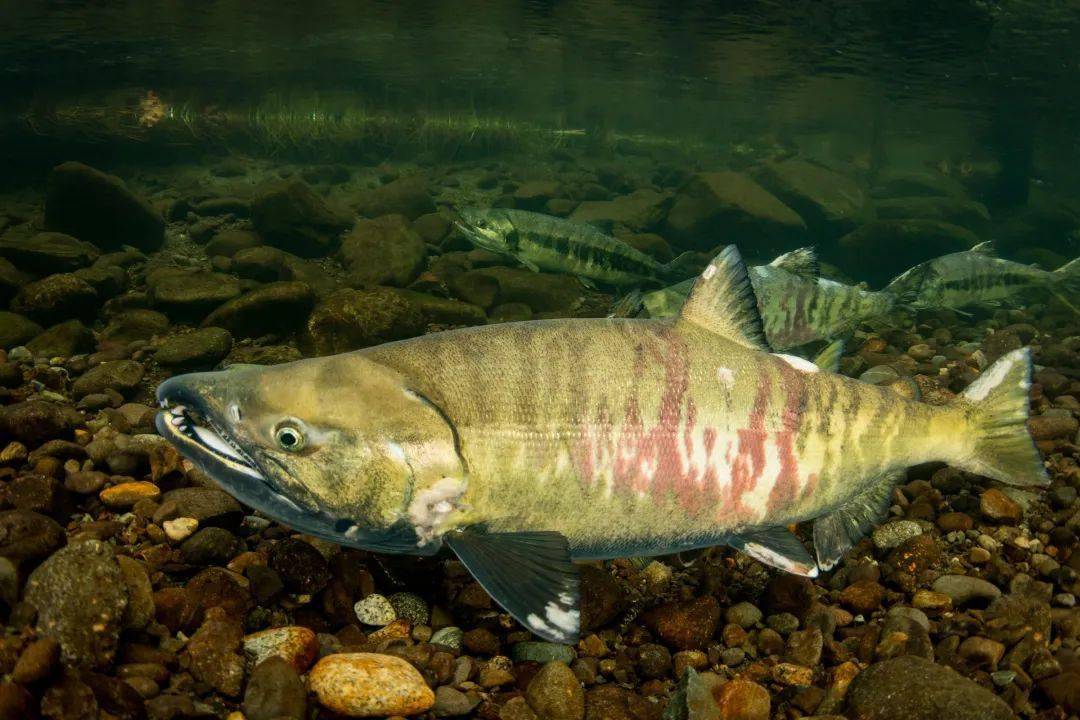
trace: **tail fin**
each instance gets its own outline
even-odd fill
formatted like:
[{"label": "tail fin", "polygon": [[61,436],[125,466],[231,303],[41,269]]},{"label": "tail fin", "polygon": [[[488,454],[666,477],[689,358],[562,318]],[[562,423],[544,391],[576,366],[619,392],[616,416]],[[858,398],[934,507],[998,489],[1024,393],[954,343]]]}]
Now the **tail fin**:
[{"label": "tail fin", "polygon": [[1031,381],[1031,360],[1029,348],[1022,348],[1008,353],[988,368],[964,391],[956,402],[968,404],[965,409],[975,436],[973,450],[966,462],[957,463],[964,469],[1014,486],[1044,486],[1050,483],[1041,456],[1030,435],[1026,424],[1029,412],[1029,396]]},{"label": "tail fin", "polygon": [[1057,275],[1070,278],[1075,278],[1080,281],[1080,256],[1070,261],[1053,271]]}]

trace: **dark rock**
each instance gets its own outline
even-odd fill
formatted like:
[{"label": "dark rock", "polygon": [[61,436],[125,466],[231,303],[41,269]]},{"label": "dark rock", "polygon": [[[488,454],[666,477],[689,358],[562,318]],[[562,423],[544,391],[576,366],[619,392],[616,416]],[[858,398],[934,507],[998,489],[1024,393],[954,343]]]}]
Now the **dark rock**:
[{"label": "dark rock", "polygon": [[244,674],[244,660],[239,651],[243,634],[239,618],[220,607],[211,607],[206,611],[204,621],[185,647],[182,657],[193,676],[226,696],[234,697],[240,695]]},{"label": "dark rock", "polygon": [[21,272],[8,260],[0,258],[0,304],[5,305],[12,299],[21,287],[30,281],[30,277]]},{"label": "dark rock", "polygon": [[116,360],[102,363],[90,369],[76,380],[72,386],[72,392],[75,397],[80,398],[86,395],[96,393],[102,393],[108,390],[114,390],[127,397],[134,393],[138,389],[143,377],[144,371],[142,364],[133,360]]},{"label": "dark rock", "polygon": [[241,289],[239,282],[232,276],[206,271],[168,268],[151,274],[147,280],[149,293],[154,304],[171,317],[186,319],[200,318],[218,306],[240,295]]},{"label": "dark rock", "polygon": [[318,304],[308,319],[301,341],[301,346],[308,355],[326,355],[344,352],[421,334],[424,329],[423,315],[419,309],[390,288],[376,287],[362,290],[342,290],[334,293]]},{"label": "dark rock", "polygon": [[587,691],[585,700],[586,708],[585,715],[587,720],[659,720],[660,714],[659,706],[631,690],[610,683],[591,688]]},{"label": "dark rock", "polygon": [[312,545],[301,540],[291,538],[278,542],[273,548],[270,558],[270,567],[278,573],[287,588],[294,593],[315,594],[329,583],[329,569],[327,561]]},{"label": "dark rock", "polygon": [[235,556],[239,545],[237,538],[230,532],[222,528],[208,527],[199,530],[181,544],[180,549],[185,561],[194,565],[224,565]]},{"label": "dark rock", "polygon": [[705,646],[715,633],[720,617],[720,607],[711,595],[692,600],[668,603],[652,609],[643,615],[643,622],[667,644],[679,650],[699,649]]},{"label": "dark rock", "polygon": [[963,227],[981,236],[988,230],[990,215],[986,207],[981,203],[960,198],[943,196],[931,197],[914,196],[881,200],[875,203],[877,217],[881,219],[926,219],[939,221]]},{"label": "dark rock", "polygon": [[200,526],[236,527],[242,518],[244,512],[238,502],[225,492],[216,488],[202,487],[179,488],[166,492],[162,499],[162,508],[167,503],[172,503],[176,517],[190,517],[199,521]]},{"label": "dark rock", "polygon": [[145,200],[132,193],[120,179],[76,162],[66,162],[54,168],[48,179],[45,209],[45,225],[47,229],[63,232],[107,250],[118,249],[124,245],[130,245],[144,251],[157,249],[164,240],[164,221],[160,214]]},{"label": "dark rock", "polygon": [[48,636],[37,639],[27,645],[20,654],[12,672],[12,679],[24,685],[31,684],[50,677],[59,666],[60,656],[60,645],[56,639]]},{"label": "dark rock", "polygon": [[805,243],[807,225],[799,215],[749,177],[734,170],[697,174],[680,189],[666,220],[666,232],[687,247],[704,251],[713,250],[727,238],[737,238],[742,252],[765,256],[774,256]]},{"label": "dark rock", "polygon": [[0,430],[5,436],[19,440],[29,447],[35,447],[50,439],[59,438],[68,438],[76,426],[82,423],[82,416],[71,407],[59,405],[43,400],[29,400],[0,408]]},{"label": "dark rock", "polygon": [[200,201],[194,205],[193,211],[200,216],[213,216],[232,215],[238,218],[245,218],[249,216],[251,209],[249,203],[243,199],[232,197],[215,197]]},{"label": "dark rock", "polygon": [[0,256],[14,263],[19,269],[37,274],[45,274],[70,272],[90,265],[100,256],[100,252],[95,245],[58,232],[46,232],[27,237],[6,237],[0,240]]},{"label": "dark rock", "polygon": [[138,340],[147,340],[166,331],[170,324],[167,316],[157,311],[138,308],[124,311],[112,317],[101,334],[103,340],[121,343],[128,343]]},{"label": "dark rock", "polygon": [[81,680],[78,673],[70,672],[65,674],[61,681],[48,688],[41,699],[41,712],[43,717],[49,720],[100,720],[99,705],[91,688]]},{"label": "dark rock", "polygon": [[218,256],[233,257],[240,251],[257,247],[262,245],[262,239],[253,231],[242,229],[227,229],[219,232],[205,245],[205,253],[210,257]]},{"label": "dark rock", "polygon": [[424,214],[413,221],[413,227],[426,243],[437,245],[444,239],[449,232],[451,227],[451,219],[446,215],[440,212]]},{"label": "dark rock", "polygon": [[576,677],[567,665],[561,662],[554,661],[544,665],[529,682],[525,695],[526,701],[541,720],[583,720],[585,712],[585,702],[584,693]]},{"label": "dark rock", "polygon": [[267,188],[254,199],[252,205],[252,218],[256,229],[267,243],[305,257],[326,255],[337,246],[339,235],[351,225],[351,219],[344,213],[331,207],[307,185],[298,179],[291,179]]},{"label": "dark rock", "polygon": [[37,335],[25,345],[34,357],[48,358],[57,357],[67,358],[79,353],[86,352],[92,349],[95,341],[93,332],[79,320],[71,320],[51,326]]},{"label": "dark rock", "polygon": [[49,517],[28,510],[0,510],[0,556],[19,562],[24,561],[31,562],[45,558],[64,544],[65,536],[63,528]]},{"label": "dark rock", "polygon": [[802,159],[788,159],[766,163],[761,167],[755,178],[802,217],[814,235],[827,238],[833,238],[850,231],[872,217],[872,210],[863,189],[859,183],[833,170]]},{"label": "dark rock", "polygon": [[307,690],[304,683],[293,666],[281,657],[272,656],[256,666],[252,672],[244,692],[243,709],[246,720],[304,720],[307,716]]},{"label": "dark rock", "polygon": [[231,352],[233,341],[232,336],[227,330],[217,327],[205,327],[192,332],[171,336],[158,346],[154,358],[158,363],[167,367],[185,369],[210,369],[222,361]]},{"label": "dark rock", "polygon": [[127,600],[122,574],[109,546],[97,540],[85,540],[57,551],[32,572],[26,584],[25,599],[38,610],[38,627],[42,633],[56,638],[60,642],[64,663],[83,667],[103,667],[111,663],[115,653],[123,615]]},{"label": "dark rock", "polygon": [[90,267],[75,270],[73,275],[91,286],[98,294],[99,298],[103,300],[117,296],[126,289],[128,282],[127,272],[119,266],[100,263],[96,263]]},{"label": "dark rock", "polygon": [[[494,306],[499,298],[500,284],[497,278],[478,270],[456,273],[450,277],[447,284],[452,294],[456,297],[468,303],[485,309]],[[520,303],[522,305],[531,313],[527,305]]]},{"label": "dark rock", "polygon": [[419,176],[411,176],[392,181],[375,189],[362,192],[353,203],[359,213],[368,218],[375,218],[387,215],[402,215],[411,220],[436,210],[428,190],[427,181]]},{"label": "dark rock", "polygon": [[848,694],[848,710],[850,715],[866,720],[934,720],[945,717],[955,720],[1011,720],[1014,716],[1008,705],[989,691],[951,669],[915,656],[903,656],[871,665],[852,681]]},{"label": "dark rock", "polygon": [[581,598],[581,625],[583,630],[596,630],[610,623],[625,609],[627,601],[622,587],[616,579],[603,569],[588,565],[583,565],[580,570],[581,574],[580,586]]},{"label": "dark rock", "polygon": [[405,289],[398,289],[397,293],[420,310],[424,318],[425,322],[443,325],[472,325],[483,324],[488,320],[482,308],[469,303],[449,298],[445,298]]},{"label": "dark rock", "polygon": [[404,286],[411,282],[423,269],[427,254],[426,244],[403,215],[388,215],[372,220],[359,219],[351,232],[342,240],[339,255],[348,272],[349,283],[354,286],[381,285]]},{"label": "dark rock", "polygon": [[36,321],[44,323],[51,323],[76,318],[84,319],[92,317],[98,307],[99,299],[97,291],[85,281],[72,274],[64,273],[51,275],[23,286],[11,301],[11,309]]},{"label": "dark rock", "polygon": [[80,677],[91,689],[102,711],[119,720],[146,720],[146,714],[143,701],[137,690],[125,681],[96,672],[83,672]]},{"label": "dark rock", "polygon": [[[583,289],[579,282],[571,276],[547,273],[537,273],[527,270],[505,267],[491,267],[470,272],[460,277],[479,275],[494,278],[498,285],[497,303],[520,302],[526,304],[536,313],[549,312],[572,314],[580,305],[583,295]],[[461,298],[480,305],[467,297]]]},{"label": "dark rock", "polygon": [[306,320],[315,300],[312,290],[306,283],[282,281],[271,283],[255,289],[223,304],[205,318],[202,325],[221,327],[240,337],[258,337],[263,335],[286,333],[299,326]]},{"label": "dark rock", "polygon": [[[38,700],[25,689],[16,683],[7,681],[0,681],[0,720],[37,720],[39,705]],[[68,716],[64,716],[64,720],[68,720]],[[90,700],[94,699],[91,693]]]},{"label": "dark rock", "polygon": [[262,282],[268,282],[286,279],[286,265],[289,258],[299,259],[294,255],[278,248],[264,245],[240,250],[232,257],[231,271],[243,278],[248,278]]},{"label": "dark rock", "polygon": [[607,230],[616,224],[623,225],[633,231],[648,231],[658,226],[664,219],[673,201],[672,194],[662,193],[649,189],[639,189],[630,194],[603,201],[587,201],[580,203],[570,216],[573,221],[595,224]]},{"label": "dark rock", "polygon": [[41,326],[29,319],[19,314],[0,310],[0,347],[7,349],[24,344],[42,332]]}]

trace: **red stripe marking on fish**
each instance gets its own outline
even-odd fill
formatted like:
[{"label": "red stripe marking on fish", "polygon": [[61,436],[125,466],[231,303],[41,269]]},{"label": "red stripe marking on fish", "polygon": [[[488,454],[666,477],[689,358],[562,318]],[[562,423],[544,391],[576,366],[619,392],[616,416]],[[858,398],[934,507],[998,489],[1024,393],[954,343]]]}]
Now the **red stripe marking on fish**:
[{"label": "red stripe marking on fish", "polygon": [[774,513],[791,503],[798,496],[800,487],[798,461],[795,455],[794,444],[806,395],[806,382],[804,373],[792,367],[783,361],[779,361],[778,366],[785,395],[785,400],[781,420],[781,429],[776,432],[774,440],[780,463],[780,470],[770,493],[767,504],[767,512]]},{"label": "red stripe marking on fish", "polygon": [[754,402],[746,428],[737,430],[738,446],[736,455],[731,464],[731,481],[728,502],[721,512],[739,517],[752,517],[756,510],[743,504],[742,496],[755,488],[764,465],[767,433],[765,429],[765,417],[768,407],[772,383],[771,378],[767,373],[763,373],[760,377]]}]

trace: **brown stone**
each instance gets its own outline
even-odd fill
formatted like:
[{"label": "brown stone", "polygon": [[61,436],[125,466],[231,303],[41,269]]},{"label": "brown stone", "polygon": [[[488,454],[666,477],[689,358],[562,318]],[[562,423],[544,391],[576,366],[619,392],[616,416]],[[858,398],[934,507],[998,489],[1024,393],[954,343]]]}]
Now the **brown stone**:
[{"label": "brown stone", "polygon": [[771,701],[768,691],[763,687],[752,681],[738,678],[723,684],[713,690],[713,695],[720,710],[720,717],[724,720],[769,720],[771,707]]},{"label": "brown stone", "polygon": [[716,600],[711,595],[691,600],[664,604],[647,612],[643,618],[644,622],[667,644],[679,650],[701,649],[713,637],[720,619],[720,608]]},{"label": "brown stone", "polygon": [[983,492],[980,497],[980,512],[988,519],[1007,524],[1014,524],[1019,522],[1023,514],[1022,507],[1015,501],[997,488],[992,488]]}]

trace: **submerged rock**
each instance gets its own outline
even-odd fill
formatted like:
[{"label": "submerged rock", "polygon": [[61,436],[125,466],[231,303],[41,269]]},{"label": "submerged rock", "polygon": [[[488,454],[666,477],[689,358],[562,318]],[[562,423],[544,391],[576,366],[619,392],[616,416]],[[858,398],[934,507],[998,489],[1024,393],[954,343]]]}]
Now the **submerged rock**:
[{"label": "submerged rock", "polygon": [[219,327],[205,327],[193,332],[173,336],[158,345],[154,358],[159,364],[169,367],[187,369],[209,369],[215,366],[228,355],[232,347],[233,339],[229,331]]},{"label": "submerged rock", "polygon": [[153,273],[147,279],[149,293],[155,305],[168,315],[181,319],[199,318],[220,305],[240,295],[241,291],[239,281],[232,276],[208,271],[176,269],[169,268]]},{"label": "submerged rock", "polygon": [[184,651],[184,657],[193,676],[227,696],[236,696],[240,694],[244,676],[244,660],[239,651],[243,634],[238,618],[229,614],[224,608],[216,606],[206,610],[204,619],[198,630],[191,638]]},{"label": "submerged rock", "polygon": [[401,215],[412,221],[425,214],[434,212],[436,208],[433,202],[425,178],[418,176],[411,176],[394,180],[375,189],[363,191],[353,200],[353,204],[361,215],[368,218],[376,218],[388,215]]},{"label": "submerged rock", "polygon": [[125,396],[130,396],[139,386],[144,372],[142,364],[133,360],[120,360],[102,363],[90,369],[75,381],[71,389],[75,397],[80,398],[86,395],[113,390]]},{"label": "submerged rock", "polygon": [[103,340],[125,343],[141,340],[147,340],[166,331],[170,325],[168,317],[162,313],[148,309],[136,308],[119,313],[111,319],[101,334]]},{"label": "submerged rock", "polygon": [[331,295],[317,305],[307,321],[301,341],[302,347],[308,355],[325,355],[339,353],[418,335],[424,330],[423,314],[417,307],[390,288],[376,287],[362,290],[341,290]]},{"label": "submerged rock", "polygon": [[304,257],[326,255],[337,246],[339,235],[351,225],[351,219],[344,213],[331,207],[305,183],[297,179],[291,179],[271,186],[263,190],[252,202],[252,220],[259,233],[268,243]]},{"label": "submerged rock", "polygon": [[388,215],[372,220],[360,219],[343,241],[338,252],[348,272],[349,283],[355,286],[378,285],[404,286],[416,278],[424,266],[428,251],[422,238],[402,215]]},{"label": "submerged rock", "polygon": [[26,601],[38,609],[38,627],[42,633],[56,638],[61,645],[64,662],[81,667],[103,667],[111,663],[115,653],[127,600],[122,573],[110,547],[100,541],[86,540],[57,551],[30,574],[25,593]]},{"label": "submerged rock", "polygon": [[257,337],[269,334],[278,335],[289,332],[303,323],[315,302],[315,297],[310,287],[304,283],[283,281],[267,284],[224,303],[205,318],[202,325],[221,327],[240,337]]},{"label": "submerged rock", "polygon": [[435,696],[418,671],[406,661],[397,657],[372,653],[344,653],[328,655],[318,662],[309,674],[310,687],[323,707],[349,717],[398,716],[418,715],[434,706]]},{"label": "submerged rock", "polygon": [[850,231],[874,215],[865,192],[858,182],[826,167],[801,159],[787,159],[768,163],[762,166],[756,176],[758,180],[804,219],[813,234],[826,237],[836,237]]},{"label": "submerged rock", "polygon": [[851,684],[848,694],[848,710],[851,715],[866,720],[934,720],[945,717],[955,720],[1009,720],[1014,717],[1008,705],[991,692],[949,668],[915,656],[903,656],[898,658],[875,663],[858,675]]},{"label": "submerged rock", "polygon": [[487,318],[483,309],[473,304],[449,298],[445,298],[405,289],[401,289],[396,292],[419,309],[428,323],[444,325],[474,325],[486,323]]},{"label": "submerged rock", "polygon": [[11,310],[43,323],[58,322],[73,318],[87,319],[93,316],[98,306],[98,293],[90,284],[73,274],[61,272],[27,284],[20,289],[11,302]]},{"label": "submerged rock", "polygon": [[42,332],[41,326],[22,315],[5,311],[0,311],[0,346],[5,349],[24,344]]},{"label": "submerged rock", "polygon": [[634,231],[646,231],[654,228],[662,223],[673,201],[673,196],[668,193],[662,193],[649,189],[639,189],[628,195],[617,197],[611,200],[581,202],[570,215],[570,219],[578,222],[595,224],[607,230],[616,224],[621,224]]},{"label": "submerged rock", "polygon": [[45,208],[45,225],[47,229],[66,233],[105,250],[118,249],[124,245],[130,245],[144,251],[157,249],[164,240],[164,219],[148,202],[131,192],[119,178],[100,172],[79,162],[67,162],[53,168],[48,179]]},{"label": "submerged rock", "polygon": [[237,252],[255,247],[262,246],[263,241],[258,234],[250,230],[232,228],[218,232],[205,246],[205,252],[210,257],[219,256],[234,257]]},{"label": "submerged rock", "polygon": [[31,352],[34,357],[50,358],[55,357],[69,357],[77,353],[86,352],[93,348],[95,340],[91,330],[78,320],[70,320],[52,326],[41,332],[26,344],[27,349]]},{"label": "submerged rock", "polygon": [[952,197],[916,197],[895,198],[877,201],[874,205],[878,219],[929,219],[961,226],[981,236],[989,229],[990,215],[985,205],[978,202]]},{"label": "submerged rock", "polygon": [[18,440],[30,447],[35,447],[49,440],[57,438],[69,438],[72,432],[82,421],[81,414],[71,407],[37,399],[17,403],[0,408],[0,431],[4,436]]},{"label": "submerged rock", "polygon": [[21,287],[30,281],[30,277],[20,271],[8,260],[0,258],[0,303],[7,304],[15,295]]},{"label": "submerged rock", "polygon": [[256,664],[245,689],[243,704],[243,709],[246,720],[305,720],[307,716],[307,690],[296,669],[286,661],[276,656],[272,656]]},{"label": "submerged rock", "polygon": [[[872,284],[883,284],[899,273],[917,264],[941,255],[968,249],[979,242],[978,236],[964,228],[937,220],[914,219],[893,220],[874,220],[847,234],[838,241],[844,256],[845,269],[867,279]],[[875,258],[878,262],[865,264],[863,258]]]},{"label": "submerged rock", "polygon": [[57,232],[44,232],[28,237],[7,237],[0,240],[0,256],[12,262],[22,270],[43,274],[61,272],[70,272],[90,265],[100,256],[100,252],[96,246],[66,234]]},{"label": "submerged rock", "polygon": [[806,224],[798,214],[748,176],[733,170],[697,174],[679,190],[673,206],[667,216],[665,228],[670,236],[679,240],[687,247],[709,252],[732,238],[738,238],[740,249],[744,254],[755,254],[763,257],[776,255],[804,244],[806,239]]}]

